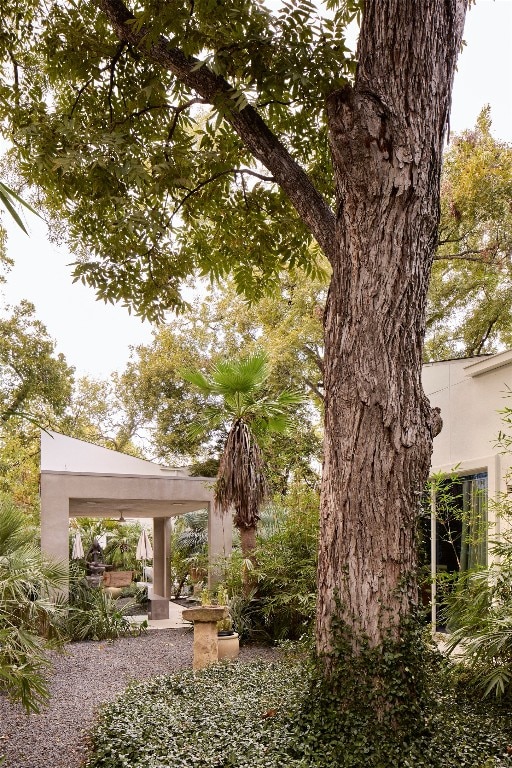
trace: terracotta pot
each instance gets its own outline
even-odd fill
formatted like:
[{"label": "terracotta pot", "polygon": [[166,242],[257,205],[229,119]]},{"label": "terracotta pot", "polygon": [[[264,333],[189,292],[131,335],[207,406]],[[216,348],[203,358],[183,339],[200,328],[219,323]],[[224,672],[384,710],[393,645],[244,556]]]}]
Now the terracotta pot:
[{"label": "terracotta pot", "polygon": [[237,658],[239,654],[239,636],[237,632],[226,635],[218,635],[218,659],[221,660],[223,659],[232,660]]}]

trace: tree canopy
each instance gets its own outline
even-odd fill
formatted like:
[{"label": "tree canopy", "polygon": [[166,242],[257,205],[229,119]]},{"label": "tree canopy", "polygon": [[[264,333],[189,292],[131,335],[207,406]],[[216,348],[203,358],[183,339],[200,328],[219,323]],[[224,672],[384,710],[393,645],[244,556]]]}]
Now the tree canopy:
[{"label": "tree canopy", "polygon": [[[149,454],[170,463],[193,459],[202,463],[207,457],[219,457],[227,432],[222,427],[214,431],[206,427],[199,433],[191,436],[188,424],[200,421],[205,397],[183,379],[182,368],[206,369],[221,360],[264,350],[268,356],[271,371],[266,386],[271,396],[286,388],[312,394],[319,405],[322,359],[321,317],[326,290],[325,280],[305,281],[303,272],[297,271],[282,276],[282,291],[267,296],[249,306],[237,293],[230,280],[218,289],[211,289],[187,311],[157,329],[152,344],[137,347],[126,369],[119,378],[116,399],[125,411],[127,420],[141,425],[140,435],[147,436]],[[290,437],[277,434],[267,435],[262,447],[269,467],[271,488],[284,492],[291,471],[316,482],[310,461],[320,462],[321,437],[318,409],[304,401],[290,416]]]},{"label": "tree canopy", "polygon": [[18,306],[5,308],[0,316],[0,497],[7,496],[24,509],[34,511],[38,505],[39,455],[39,442],[40,426],[47,428],[56,424],[64,415],[71,402],[74,369],[68,365],[63,355],[56,352],[54,340],[50,338],[44,324],[36,318],[34,305],[23,300]]},{"label": "tree canopy", "polygon": [[[93,0],[77,3],[7,2],[0,54],[5,63],[0,121],[14,145],[13,157],[23,179],[38,188],[41,206],[61,222],[78,257],[74,276],[91,284],[103,299],[122,301],[144,315],[160,318],[167,307],[184,305],[180,290],[184,280],[199,273],[215,279],[230,272],[237,288],[253,299],[277,281],[283,267],[302,267],[306,274],[316,274],[320,250],[333,268],[324,317],[325,442],[318,583],[317,648],[328,672],[336,613],[352,633],[352,650],[357,654],[365,637],[377,647],[389,632],[396,642],[417,599],[415,527],[418,491],[427,479],[432,442],[441,424],[421,389],[421,361],[427,288],[437,236],[442,148],[468,0],[357,0],[317,6],[308,0],[286,0],[276,9],[248,0],[167,4],[152,0],[136,5],[118,0]],[[360,13],[357,63],[344,44],[346,23]]]},{"label": "tree canopy", "polygon": [[27,301],[22,301],[19,306],[14,307],[11,314],[0,317],[0,421],[5,423],[14,417],[24,415],[30,417],[31,408],[47,404],[57,413],[62,413],[71,395],[72,369],[68,366],[63,355],[55,352],[55,343],[49,336],[43,324],[35,318],[35,307]]},{"label": "tree canopy", "polygon": [[512,345],[512,262],[510,257],[512,246],[512,146],[496,139],[491,134],[491,115],[488,107],[481,112],[475,127],[454,137],[444,157],[441,191],[441,218],[438,249],[435,258],[429,295],[426,354],[429,359],[471,355],[497,351],[497,344]]},{"label": "tree canopy", "polygon": [[[321,195],[332,197],[324,102],[327,92],[344,84],[354,71],[354,61],[344,42],[345,24],[357,14],[360,2],[349,2],[327,14],[309,0],[294,0],[273,11],[261,3],[237,2],[228,7],[210,1],[174,6],[151,1],[131,13],[122,3],[52,3],[49,13],[42,2],[7,3],[3,11],[5,31],[0,42],[0,58],[4,60],[1,115],[4,134],[15,144],[11,158],[26,182],[39,188],[38,202],[54,220],[54,230],[63,232],[76,256],[75,276],[91,284],[102,298],[123,302],[146,316],[161,317],[164,308],[181,306],[180,284],[195,273],[216,277],[232,274],[238,289],[255,298],[270,284],[277,284],[283,265],[301,265],[310,275],[316,272],[318,251],[311,234],[325,247],[326,237],[311,216],[317,210],[332,232],[332,215]],[[172,44],[172,64],[161,66],[157,54],[145,55],[164,33]],[[118,40],[115,14],[133,39]],[[288,198],[300,207],[308,225],[301,221]],[[297,180],[307,188],[308,200],[298,193]]]}]

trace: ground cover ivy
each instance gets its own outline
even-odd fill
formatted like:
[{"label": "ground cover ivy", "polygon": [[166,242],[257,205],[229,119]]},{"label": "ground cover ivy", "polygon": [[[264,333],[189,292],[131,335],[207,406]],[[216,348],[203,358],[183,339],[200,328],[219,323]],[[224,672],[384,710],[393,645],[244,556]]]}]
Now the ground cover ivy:
[{"label": "ground cover ivy", "polygon": [[271,664],[261,662],[250,664],[216,665],[200,672],[187,671],[169,676],[161,676],[150,681],[131,685],[119,699],[103,709],[92,739],[93,751],[86,765],[90,768],[214,768],[233,766],[241,768],[269,767],[274,765],[303,766],[300,755],[292,756],[288,750],[291,740],[289,730],[306,691],[307,679],[301,666],[296,664]]},{"label": "ground cover ivy", "polygon": [[378,648],[362,641],[357,656],[352,653],[350,631],[338,621],[333,624],[333,650],[328,662],[330,673],[327,681],[322,673],[323,664],[312,664],[308,692],[302,703],[294,737],[305,759],[304,765],[316,768],[498,768],[512,765],[512,703],[478,697],[474,687],[465,685],[458,664],[449,661],[437,650],[429,634],[415,618],[403,621],[399,640],[388,637]]},{"label": "ground cover ivy", "polygon": [[[352,688],[353,707],[340,712],[336,690],[320,683],[313,664],[289,659],[278,663],[266,663],[217,665],[201,672],[186,671],[130,686],[118,700],[104,707],[92,736],[92,749],[85,768],[259,768],[432,768],[503,768],[512,766],[512,719],[510,709],[493,701],[481,701],[456,684],[456,676],[442,664],[430,670],[431,700],[401,742],[390,733],[389,720],[378,727],[363,679],[359,694]],[[390,649],[383,664],[397,667],[395,679],[400,686],[405,674],[399,668],[405,658],[390,658]]]}]

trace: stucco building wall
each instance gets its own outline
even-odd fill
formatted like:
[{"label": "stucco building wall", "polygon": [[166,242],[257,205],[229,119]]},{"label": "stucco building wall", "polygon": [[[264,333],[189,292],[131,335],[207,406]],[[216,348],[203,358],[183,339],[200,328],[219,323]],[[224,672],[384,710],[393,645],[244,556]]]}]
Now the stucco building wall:
[{"label": "stucco building wall", "polygon": [[[423,386],[432,406],[440,407],[444,427],[434,441],[432,461],[432,473],[455,473],[464,475],[487,472],[489,500],[493,500],[501,493],[507,493],[506,476],[511,467],[512,457],[504,453],[497,444],[499,432],[504,430],[500,412],[507,405],[512,407],[512,398],[507,397],[508,387],[512,388],[512,351],[507,351],[496,355],[445,361],[425,364],[423,370]],[[489,509],[489,521],[495,526],[494,531],[499,534],[502,520],[495,518],[492,502]]]}]

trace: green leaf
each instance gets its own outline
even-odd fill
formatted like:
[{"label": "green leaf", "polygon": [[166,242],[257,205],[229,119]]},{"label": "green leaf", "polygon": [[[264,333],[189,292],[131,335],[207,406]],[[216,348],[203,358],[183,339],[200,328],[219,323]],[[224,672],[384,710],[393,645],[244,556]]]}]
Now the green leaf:
[{"label": "green leaf", "polygon": [[0,182],[0,203],[3,204],[20,228],[28,235],[28,233],[18,213],[14,207],[13,200],[19,203],[28,210],[36,215],[40,218],[42,218],[34,208],[20,197],[17,193],[2,182]]}]

